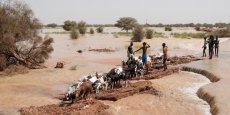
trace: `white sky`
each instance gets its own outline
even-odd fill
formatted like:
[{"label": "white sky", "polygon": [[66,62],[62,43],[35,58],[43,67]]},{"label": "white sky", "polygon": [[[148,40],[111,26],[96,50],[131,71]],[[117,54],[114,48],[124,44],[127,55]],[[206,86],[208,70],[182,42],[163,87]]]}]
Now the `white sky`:
[{"label": "white sky", "polygon": [[221,22],[230,23],[230,0],[24,0],[33,10],[36,17],[40,19],[41,22],[45,24],[50,23],[55,23],[62,24],[66,20],[73,20],[78,21],[83,20],[90,24],[113,24],[121,17],[127,16],[136,18],[140,23],[145,23],[146,21],[151,24],[161,23],[165,23],[169,24],[176,23],[191,23],[189,22],[198,23],[212,23]]}]

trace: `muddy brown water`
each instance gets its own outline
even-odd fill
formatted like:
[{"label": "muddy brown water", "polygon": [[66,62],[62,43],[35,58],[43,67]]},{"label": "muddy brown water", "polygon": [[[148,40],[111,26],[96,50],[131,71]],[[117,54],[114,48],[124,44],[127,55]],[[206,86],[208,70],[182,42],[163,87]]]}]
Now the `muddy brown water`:
[{"label": "muddy brown water", "polygon": [[[23,107],[35,106],[39,106],[59,103],[60,101],[54,97],[61,93],[65,92],[68,86],[77,81],[80,77],[89,73],[98,72],[107,72],[116,65],[120,64],[121,60],[126,60],[126,50],[125,48],[129,45],[130,39],[129,37],[124,37],[114,38],[114,36],[110,34],[97,34],[93,36],[89,35],[84,36],[77,40],[71,40],[68,34],[50,34],[50,36],[54,38],[54,51],[51,55],[50,59],[45,64],[48,68],[40,70],[32,70],[27,74],[23,74],[7,77],[0,78],[0,113],[5,114],[19,114],[18,110]],[[155,98],[150,95],[144,94],[130,97],[120,100],[112,105],[111,111],[117,110],[121,110],[119,107],[121,106],[125,108],[128,108],[129,112],[133,113],[137,110],[136,114],[146,113],[150,113],[154,111],[159,112],[155,114],[159,114],[164,113],[168,109],[174,113],[193,113],[192,109],[186,108],[187,104],[193,101],[189,101],[183,104],[183,99],[179,99],[182,103],[176,103],[180,96],[178,95],[173,95],[176,97],[172,98],[168,97],[164,98]],[[201,46],[203,44],[202,40],[186,39],[167,39],[164,38],[160,39],[145,40],[152,46],[151,51],[154,49],[160,50],[162,42],[166,42],[169,48],[170,48],[169,52],[183,52],[178,54],[194,54],[200,50],[197,45]],[[177,94],[178,84],[186,84],[186,81],[190,82],[190,79],[184,75],[186,77],[177,77],[173,80],[161,79],[153,81],[154,86],[159,89],[160,89],[167,94],[167,91],[173,94]],[[87,50],[91,48],[106,48],[115,49],[116,51],[112,53],[108,53],[88,52]],[[53,69],[57,61],[64,61],[65,65],[64,69]],[[158,106],[149,107],[151,105],[152,100],[155,100]],[[70,70],[71,67],[77,65],[77,71]],[[83,53],[77,53],[76,50],[83,50]],[[135,101],[140,102],[138,105],[131,103]],[[196,108],[196,105],[191,105],[191,108]],[[143,107],[140,105],[149,105],[148,107],[144,106]],[[186,112],[185,109],[191,110]],[[142,43],[134,43],[140,45]],[[176,105],[174,108],[174,101]],[[140,107],[139,110],[135,108]],[[192,81],[196,83],[196,80]],[[185,108],[183,109],[177,109],[179,108]],[[166,77],[169,78],[174,78],[172,77]],[[110,102],[107,104],[111,105]],[[182,44],[177,44],[179,42]],[[151,108],[154,110],[149,110]],[[169,85],[173,85],[172,87]],[[116,104],[117,102],[119,106]]]}]

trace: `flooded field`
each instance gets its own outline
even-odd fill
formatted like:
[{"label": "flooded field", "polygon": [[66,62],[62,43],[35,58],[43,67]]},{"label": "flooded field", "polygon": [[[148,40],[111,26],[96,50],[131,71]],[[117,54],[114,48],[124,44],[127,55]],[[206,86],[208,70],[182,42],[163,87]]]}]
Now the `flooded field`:
[{"label": "flooded field", "polygon": [[[49,34],[50,37],[54,38],[54,51],[51,56],[45,64],[48,68],[36,70],[31,70],[29,73],[25,74],[16,75],[8,77],[4,76],[0,78],[0,114],[19,114],[18,109],[31,106],[39,106],[51,104],[56,104],[61,101],[54,98],[54,97],[66,91],[68,86],[75,82],[84,75],[91,73],[98,72],[102,73],[107,72],[112,68],[120,64],[122,60],[126,60],[126,49],[130,42],[130,37],[119,36],[117,39],[111,34],[99,34],[82,36],[77,40],[71,40],[68,34]],[[103,102],[111,106],[109,112],[116,114],[124,114],[128,113],[137,114],[149,114],[170,115],[179,114],[177,115],[192,114],[196,115],[203,114],[209,114],[209,105],[196,97],[196,92],[198,88],[206,84],[210,83],[207,79],[202,76],[185,72],[181,72],[181,73],[173,75],[160,79],[152,80],[153,86],[163,92],[163,96],[161,98],[146,94],[136,95],[122,99],[116,102]],[[169,48],[169,52],[170,56],[179,55],[200,55],[201,48],[203,43],[203,39],[187,39],[165,38],[158,38],[154,39],[148,40],[143,40],[151,45],[149,54],[153,54],[158,51],[161,52],[161,45],[164,41]],[[93,48],[107,48],[115,50],[115,52],[103,53],[87,51]],[[61,61],[65,63],[64,69],[54,69],[57,61]],[[135,45],[134,50],[140,47],[142,43],[134,43]],[[48,31],[51,32],[62,30],[43,30],[42,36],[45,36],[44,32]],[[76,70],[71,70],[71,66],[77,66]],[[82,53],[78,53],[77,50],[82,50]],[[222,58],[228,58],[224,54]],[[105,31],[115,31],[109,29]],[[212,65],[210,62],[210,68]]]}]

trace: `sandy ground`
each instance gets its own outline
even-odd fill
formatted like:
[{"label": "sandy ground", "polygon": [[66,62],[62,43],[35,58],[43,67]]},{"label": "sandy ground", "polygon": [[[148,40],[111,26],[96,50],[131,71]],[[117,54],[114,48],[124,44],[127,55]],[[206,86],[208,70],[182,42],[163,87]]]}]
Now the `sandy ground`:
[{"label": "sandy ground", "polygon": [[[114,36],[110,34],[106,34],[86,35],[77,40],[71,40],[68,34],[50,34],[50,36],[54,38],[54,51],[51,55],[51,57],[45,64],[48,68],[40,70],[33,70],[26,74],[0,78],[0,114],[18,114],[17,110],[23,107],[34,106],[38,106],[50,104],[55,104],[60,101],[54,98],[58,94],[65,92],[68,86],[79,79],[83,75],[95,72],[107,72],[117,64],[126,59],[126,49],[130,42],[130,37],[124,37],[114,38]],[[199,114],[203,113],[194,103],[194,102],[188,99],[187,101],[182,100],[176,101],[183,96],[179,96],[178,94],[185,95],[179,91],[178,88],[185,84],[188,88],[192,84],[184,82],[189,82],[192,80],[185,75],[179,79],[175,76],[171,78],[175,77],[174,82],[166,83],[165,79],[153,81],[162,91],[166,92],[165,97],[157,98],[147,95],[139,95],[122,100],[118,102],[125,104],[123,105],[130,103],[131,108],[129,112],[137,107],[131,107],[133,101],[139,97],[142,99],[148,99],[143,101],[147,103],[146,101],[151,100],[155,101],[160,104],[159,111],[157,104],[148,103],[149,105],[153,105],[152,110],[142,103],[143,109],[145,108],[152,112],[154,111],[158,114],[167,114],[166,109],[170,109],[173,113],[184,114],[192,114],[196,113]],[[198,55],[201,49],[204,40],[196,39],[186,39],[164,38],[156,38],[158,39],[144,40],[151,45],[151,49],[149,53],[152,54],[161,49],[161,45],[164,41],[168,46],[170,55],[185,55],[189,54]],[[116,50],[116,52],[108,53],[89,52],[87,51],[92,48],[110,48]],[[65,62],[65,69],[53,69],[57,61],[61,61]],[[135,50],[142,44],[140,43],[135,43]],[[71,67],[77,65],[77,70],[70,70]],[[75,52],[78,50],[83,50],[82,54]],[[145,113],[149,111],[140,110],[139,113],[144,112]],[[199,78],[196,79],[192,82],[199,82]],[[123,114],[125,112],[119,111]]]}]

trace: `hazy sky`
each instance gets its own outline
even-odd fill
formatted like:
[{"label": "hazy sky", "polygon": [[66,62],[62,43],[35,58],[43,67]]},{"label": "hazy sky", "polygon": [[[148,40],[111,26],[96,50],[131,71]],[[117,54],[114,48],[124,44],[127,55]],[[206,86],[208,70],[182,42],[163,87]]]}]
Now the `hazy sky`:
[{"label": "hazy sky", "polygon": [[66,20],[73,20],[78,21],[83,20],[90,24],[113,24],[121,17],[127,16],[136,18],[140,23],[146,23],[146,19],[148,23],[188,23],[192,22],[197,23],[205,23],[225,22],[230,23],[230,0],[24,0],[33,10],[37,18],[39,18],[41,22],[45,23],[45,24],[54,22],[55,23],[62,24]]}]

